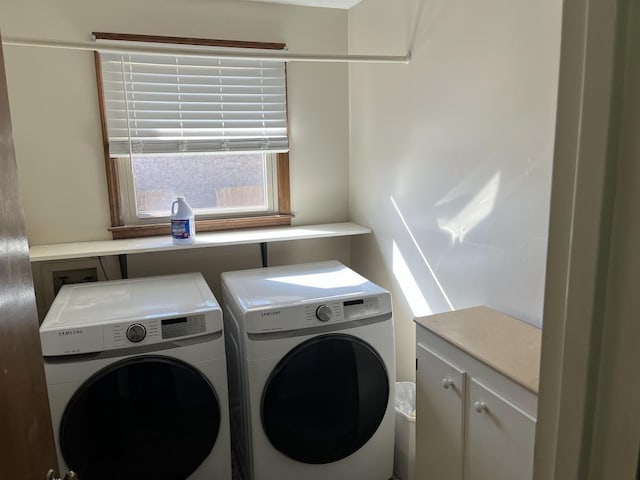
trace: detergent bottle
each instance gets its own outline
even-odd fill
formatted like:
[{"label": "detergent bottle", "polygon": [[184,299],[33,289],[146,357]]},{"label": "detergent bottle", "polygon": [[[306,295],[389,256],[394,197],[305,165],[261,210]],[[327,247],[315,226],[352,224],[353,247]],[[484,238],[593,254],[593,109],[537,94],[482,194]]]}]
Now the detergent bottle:
[{"label": "detergent bottle", "polygon": [[177,245],[182,244],[190,244],[195,243],[195,226],[194,213],[192,209],[186,201],[184,197],[179,197],[172,203],[171,212],[171,234],[173,243]]}]

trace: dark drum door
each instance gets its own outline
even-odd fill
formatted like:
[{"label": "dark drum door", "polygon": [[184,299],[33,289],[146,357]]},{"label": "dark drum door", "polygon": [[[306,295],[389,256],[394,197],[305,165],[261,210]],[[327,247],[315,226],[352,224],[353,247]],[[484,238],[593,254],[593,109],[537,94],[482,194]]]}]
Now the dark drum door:
[{"label": "dark drum door", "polygon": [[341,334],[331,334],[315,337],[301,344],[288,353],[278,364],[268,379],[262,397],[262,420],[264,431],[274,447],[285,455],[300,462],[311,464],[326,464],[345,458],[361,448],[374,435],[386,412],[389,398],[389,382],[385,365],[377,352],[367,343],[355,337]]},{"label": "dark drum door", "polygon": [[182,361],[160,356],[136,357],[115,363],[95,374],[78,389],[67,406],[60,425],[60,449],[68,467],[77,472],[81,480],[142,480],[186,480],[210,453],[215,443],[220,424],[220,408],[214,389],[202,373]]}]

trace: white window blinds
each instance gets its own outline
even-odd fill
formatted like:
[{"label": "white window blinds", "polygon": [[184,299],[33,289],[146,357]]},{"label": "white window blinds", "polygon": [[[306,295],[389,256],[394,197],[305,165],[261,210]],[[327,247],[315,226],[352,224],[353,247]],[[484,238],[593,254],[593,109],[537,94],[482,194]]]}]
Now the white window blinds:
[{"label": "white window blinds", "polygon": [[100,53],[110,156],[116,157],[134,154],[154,154],[188,152],[214,152],[288,151],[285,66],[283,61],[137,54]]}]

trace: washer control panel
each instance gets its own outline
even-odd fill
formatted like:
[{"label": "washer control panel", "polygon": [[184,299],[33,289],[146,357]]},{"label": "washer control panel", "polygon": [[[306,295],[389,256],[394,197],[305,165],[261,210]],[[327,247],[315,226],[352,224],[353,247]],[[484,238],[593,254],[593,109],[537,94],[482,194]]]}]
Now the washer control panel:
[{"label": "washer control panel", "polygon": [[106,348],[119,348],[136,345],[144,345],[182,337],[186,337],[206,333],[207,329],[206,314],[195,315],[164,319],[142,320],[134,323],[130,323],[109,325],[104,327],[104,342]]},{"label": "washer control panel", "polygon": [[212,333],[222,332],[222,312],[218,309],[209,311],[186,314],[178,314],[174,317],[156,318],[144,318],[115,321],[111,323],[92,325],[81,325],[40,331],[44,357],[101,352],[113,349],[134,348]]}]

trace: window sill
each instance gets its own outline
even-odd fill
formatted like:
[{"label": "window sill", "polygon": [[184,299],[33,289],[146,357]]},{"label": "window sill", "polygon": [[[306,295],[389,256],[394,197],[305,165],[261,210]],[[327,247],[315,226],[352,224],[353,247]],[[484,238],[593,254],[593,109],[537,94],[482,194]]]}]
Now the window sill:
[{"label": "window sill", "polygon": [[[267,215],[263,216],[246,217],[222,219],[204,220],[196,220],[196,231],[198,234],[207,232],[265,227],[288,226],[291,222],[292,215]],[[162,224],[156,224],[129,226],[110,227],[114,240],[170,235],[171,231],[170,222]]]},{"label": "window sill", "polygon": [[83,242],[31,246],[30,251],[30,261],[35,262],[104,256],[201,248],[234,245],[263,243],[307,239],[360,235],[371,233],[371,229],[351,222],[330,224],[247,229],[241,230],[197,233],[196,243],[187,245],[173,245],[172,240],[169,236]]}]

